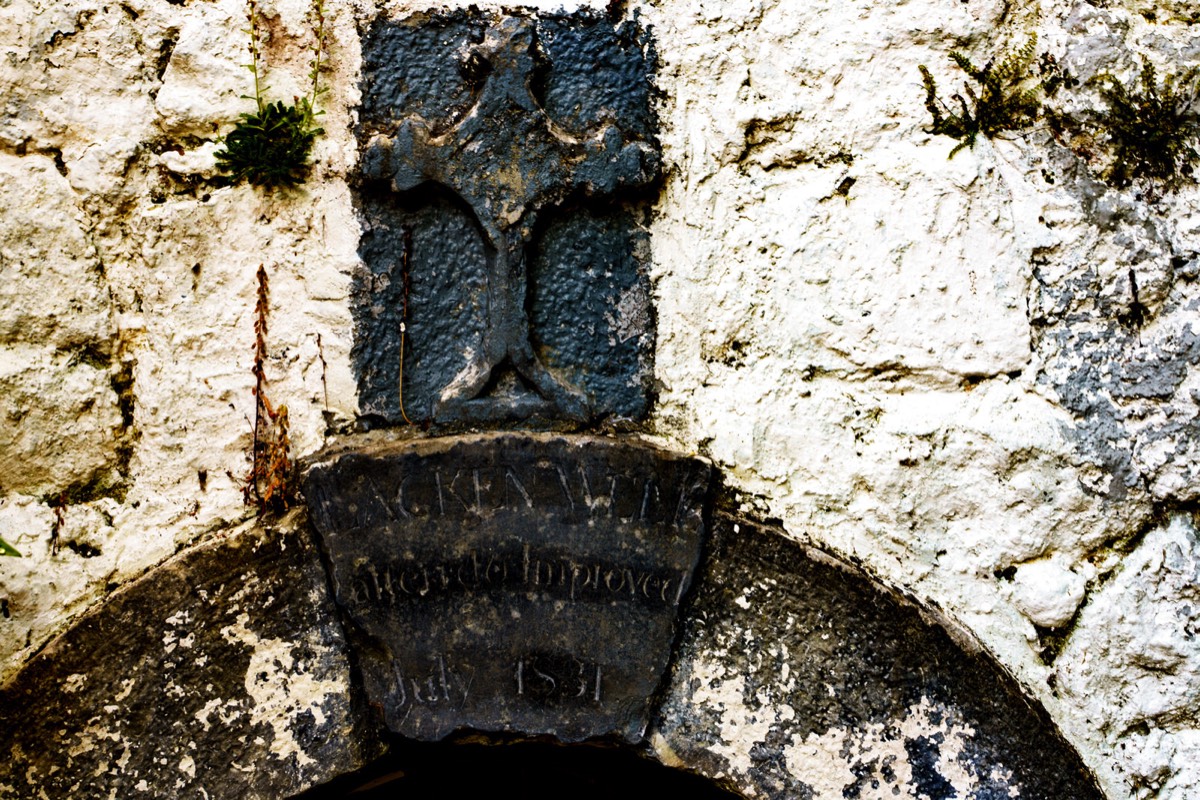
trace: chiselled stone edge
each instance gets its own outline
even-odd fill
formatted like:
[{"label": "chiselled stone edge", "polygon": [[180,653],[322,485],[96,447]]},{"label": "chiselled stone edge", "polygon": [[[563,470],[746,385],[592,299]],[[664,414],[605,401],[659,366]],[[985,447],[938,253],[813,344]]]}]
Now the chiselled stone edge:
[{"label": "chiselled stone edge", "polygon": [[[72,631],[85,625],[90,621],[106,613],[107,607],[138,591],[164,571],[180,567],[186,562],[211,550],[218,549],[230,538],[253,534],[260,527],[257,520],[245,520],[234,523],[195,543],[177,551],[164,559],[148,567],[134,577],[114,588],[82,612],[71,618],[55,634],[36,649],[28,653],[19,666],[0,683],[0,690],[8,689],[14,685],[30,665],[40,659],[53,657],[54,653],[62,648]],[[294,518],[300,513],[297,509],[279,520],[279,528],[290,529],[297,524]]]},{"label": "chiselled stone edge", "polygon": [[929,625],[943,629],[955,644],[966,653],[983,657],[992,662],[996,667],[1015,680],[1015,676],[1005,667],[974,633],[947,612],[923,603],[911,593],[889,582],[858,561],[850,561],[836,554],[818,547],[809,542],[792,538],[784,530],[761,524],[730,512],[719,512],[719,516],[731,522],[756,528],[764,535],[773,535],[792,540],[807,559],[836,568],[851,577],[865,582],[903,607],[913,610]]},{"label": "chiselled stone edge", "polygon": [[224,547],[235,538],[257,536],[264,539],[273,531],[292,532],[307,528],[307,510],[297,507],[267,526],[255,518],[231,523],[229,527],[216,530],[213,534],[185,547],[147,568],[135,577],[114,588],[93,605],[69,621],[61,630],[28,656],[8,678],[0,683],[0,691],[13,685],[24,670],[37,659],[52,657],[55,652],[61,648],[71,632],[106,612],[107,607],[140,590],[166,571],[182,567],[188,562],[202,557],[207,553]]},{"label": "chiselled stone edge", "polygon": [[300,460],[300,472],[303,477],[314,470],[327,468],[335,464],[341,457],[383,458],[404,455],[428,456],[446,453],[456,447],[525,440],[535,444],[562,442],[577,448],[592,446],[609,449],[626,447],[647,450],[666,460],[684,460],[699,463],[712,470],[711,461],[699,455],[678,452],[644,436],[628,435],[611,437],[591,434],[552,432],[498,431],[420,437],[390,430],[364,434],[351,434],[338,439],[332,444]]},{"label": "chiselled stone edge", "polygon": [[1034,695],[1030,688],[972,631],[949,612],[923,601],[913,593],[885,579],[858,559],[851,559],[820,547],[807,539],[794,536],[775,523],[757,521],[752,516],[723,509],[713,510],[710,526],[710,538],[718,520],[751,528],[757,535],[778,537],[792,543],[808,560],[835,568],[850,577],[865,583],[903,608],[913,610],[927,625],[943,630],[953,643],[965,653],[983,659],[1020,689],[1023,697],[1029,704],[1049,716],[1044,706]]}]

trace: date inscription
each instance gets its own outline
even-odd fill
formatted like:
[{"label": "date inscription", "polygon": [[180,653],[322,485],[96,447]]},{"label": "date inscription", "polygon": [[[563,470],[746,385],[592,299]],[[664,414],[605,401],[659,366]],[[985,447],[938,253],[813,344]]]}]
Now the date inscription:
[{"label": "date inscription", "polygon": [[[523,653],[497,664],[481,665],[447,654],[439,654],[415,666],[396,663],[390,689],[392,703],[411,714],[411,706],[433,710],[440,707],[464,708],[478,698],[471,693],[500,694],[510,700],[527,702],[539,706],[564,704],[600,706],[604,699],[605,667],[599,663],[579,658],[569,653],[542,650]],[[494,674],[498,668],[502,674]]]}]

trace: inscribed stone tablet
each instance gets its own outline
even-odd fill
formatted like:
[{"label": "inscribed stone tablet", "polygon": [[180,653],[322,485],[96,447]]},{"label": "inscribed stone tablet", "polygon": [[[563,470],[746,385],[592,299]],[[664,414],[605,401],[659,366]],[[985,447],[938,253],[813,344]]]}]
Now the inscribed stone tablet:
[{"label": "inscribed stone tablet", "polygon": [[645,731],[650,701],[668,661],[678,608],[690,584],[702,544],[709,466],[641,443],[580,436],[498,434],[396,443],[319,457],[306,473],[306,497],[331,563],[336,599],[350,620],[370,703],[382,708],[389,729],[414,739],[437,740],[458,729],[550,734],[571,742],[605,734],[637,742]]}]

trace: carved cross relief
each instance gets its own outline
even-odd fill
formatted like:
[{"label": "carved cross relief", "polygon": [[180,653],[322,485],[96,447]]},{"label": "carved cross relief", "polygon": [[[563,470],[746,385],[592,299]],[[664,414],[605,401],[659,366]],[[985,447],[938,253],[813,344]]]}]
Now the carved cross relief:
[{"label": "carved cross relief", "polygon": [[[661,167],[653,142],[622,128],[622,121],[611,116],[583,133],[571,131],[550,116],[532,91],[542,68],[536,56],[536,19],[525,17],[492,18],[481,41],[459,48],[460,69],[474,96],[450,119],[430,120],[414,114],[397,119],[391,131],[373,134],[364,145],[363,170],[364,179],[400,195],[430,184],[447,189],[471,210],[484,240],[486,285],[479,297],[483,328],[477,340],[462,348],[464,357],[453,375],[446,375],[431,408],[435,421],[487,421],[529,418],[583,420],[604,413],[603,403],[555,371],[532,346],[529,315],[530,254],[545,214],[553,214],[564,202],[589,202],[654,182]],[[492,391],[506,372],[525,388],[523,394],[499,394]],[[590,270],[607,268],[593,257],[585,266]],[[621,297],[594,300],[615,308]]]}]

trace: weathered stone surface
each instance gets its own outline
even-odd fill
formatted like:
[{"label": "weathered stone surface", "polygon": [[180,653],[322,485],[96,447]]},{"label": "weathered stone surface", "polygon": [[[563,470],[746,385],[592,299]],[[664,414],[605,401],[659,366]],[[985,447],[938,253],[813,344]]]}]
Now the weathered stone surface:
[{"label": "weathered stone surface", "polygon": [[81,360],[79,356],[39,347],[0,345],[0,444],[0,496],[12,492],[54,497],[73,487],[109,486],[120,481],[120,432],[123,421],[107,358]]},{"label": "weathered stone surface", "polygon": [[86,224],[68,180],[59,173],[52,157],[40,155],[20,157],[0,152],[0,209],[6,210],[6,223],[0,227],[0,494],[55,495],[82,484],[111,482],[108,475],[118,470],[122,420],[119,397],[113,386],[111,311],[100,259],[86,232]]},{"label": "weathered stone surface", "polygon": [[336,600],[351,622],[350,633],[370,701],[381,707],[390,729],[415,739],[437,740],[459,729],[549,734],[570,742],[606,734],[637,742],[644,731],[652,697],[668,662],[678,609],[700,555],[709,472],[707,464],[633,441],[583,437],[502,434],[396,443],[336,451],[317,457],[306,476],[306,497],[331,565]]},{"label": "weathered stone surface", "polygon": [[1044,712],[1029,703],[1012,680],[981,653],[965,651],[944,629],[924,620],[917,609],[858,574],[784,538],[781,533],[720,513],[714,521],[715,552],[707,565],[686,618],[681,648],[652,741],[662,758],[730,780],[749,796],[775,798],[912,797],[996,800],[1003,797],[1101,799],[1099,790],[1075,753],[1057,733]]},{"label": "weathered stone surface", "polygon": [[279,798],[361,764],[372,754],[365,728],[357,729],[345,643],[326,591],[326,579],[306,530],[287,524],[279,528],[244,527],[224,538],[184,552],[117,593],[48,646],[0,691],[0,796],[7,798]]},{"label": "weathered stone surface", "polygon": [[[154,61],[164,53],[158,49],[159,40],[170,35],[157,8],[142,5],[140,13],[115,5],[78,0],[50,6],[19,0],[7,6],[0,42],[5,61],[0,72],[0,94],[4,99],[5,114],[0,122],[0,145],[10,152],[58,156],[73,185],[87,191],[120,182],[134,146],[153,134],[153,98],[160,74]],[[49,216],[42,221],[49,229],[54,223]]]},{"label": "weathered stone surface", "polygon": [[364,149],[362,271],[355,294],[358,329],[354,353],[363,409],[386,422],[541,418],[642,417],[648,410],[653,341],[646,262],[649,248],[631,206],[620,197],[651,184],[660,172],[648,81],[654,62],[643,31],[632,23],[617,25],[592,12],[534,18],[459,11],[376,22],[364,43],[364,98],[360,136]]},{"label": "weathered stone surface", "polygon": [[[1147,57],[1162,76],[1197,63],[1198,26],[1181,24],[1176,3],[1088,2],[864,5],[765,0],[715,5],[666,3],[645,5],[661,60],[661,137],[668,178],[652,229],[657,325],[655,429],[708,456],[793,535],[854,557],[892,584],[936,603],[973,632],[1047,709],[1114,799],[1157,790],[1164,799],[1184,800],[1200,793],[1200,708],[1157,715],[1128,729],[1095,721],[1133,714],[1140,653],[1087,613],[1165,513],[1191,510],[1200,487],[1200,372],[1194,327],[1200,300],[1200,186],[1114,188],[1100,180],[1105,148],[1079,150],[1044,131],[984,142],[947,160],[952,140],[930,135],[917,66],[925,63],[948,95],[966,80],[946,55],[957,48],[981,64],[1036,32],[1039,47],[1080,83],[1050,100],[1058,114],[1089,114],[1104,105],[1091,78],[1107,72],[1136,87],[1138,61]],[[1051,620],[1020,600],[1021,570],[1048,558],[1070,571],[1061,584],[1083,609],[1048,639],[1038,625]],[[1136,615],[1169,630],[1195,606],[1182,595],[1169,602],[1143,572]],[[1196,655],[1188,651],[1173,679],[1200,697]],[[1121,766],[1132,751],[1148,754],[1128,775]],[[1056,648],[1077,635],[1098,646]],[[1059,679],[1066,668],[1077,676],[1069,694]],[[1169,763],[1171,779],[1144,778]]]},{"label": "weathered stone surface", "polygon": [[[1200,757],[1200,738],[1168,733],[1173,729],[1194,726],[1200,711],[1194,686],[1200,684],[1200,522],[1193,514],[1178,514],[1148,533],[1141,547],[1127,559],[1122,574],[1096,592],[1081,613],[1078,626],[1056,663],[1060,693],[1086,713],[1091,729],[1117,754],[1104,768],[1113,777],[1125,781],[1136,796],[1189,798],[1200,796],[1200,781],[1193,771]],[[1130,653],[1130,658],[1116,663],[1096,656],[1111,653]]]},{"label": "weathered stone surface", "polygon": [[99,255],[86,234],[87,223],[66,177],[58,173],[54,159],[48,155],[15,156],[0,152],[0,207],[6,211],[5,224],[0,230],[0,344],[21,342],[65,349],[80,348],[110,338],[110,311]]},{"label": "weathered stone surface", "polygon": [[169,59],[162,65],[161,84],[154,98],[155,121],[166,132],[177,135],[202,135],[211,132],[213,122],[234,119],[245,110],[244,94],[235,90],[244,80],[245,44],[224,34],[232,27],[245,27],[243,12],[231,4],[220,3],[204,6],[175,29],[168,50]]},{"label": "weathered stone surface", "polygon": [[[1045,706],[1115,798],[1190,800],[1200,794],[1199,652],[1157,644],[1196,627],[1190,584],[1162,578],[1159,526],[1188,516],[1198,494],[1200,373],[1193,324],[1200,295],[1200,191],[1194,183],[1166,193],[1104,187],[1095,164],[1040,130],[948,156],[951,140],[929,136],[917,64],[927,64],[948,94],[965,80],[945,56],[959,48],[981,63],[1030,34],[1081,83],[1055,95],[1059,112],[1100,108],[1091,77],[1106,71],[1131,81],[1143,55],[1165,75],[1200,59],[1194,0],[852,3],[730,0],[723,2],[628,2],[654,32],[665,187],[650,216],[656,328],[653,431],[712,459],[790,533],[855,559],[968,626]],[[0,559],[0,675],[9,676],[63,626],[124,582],[243,512],[240,485],[252,412],[253,275],[260,262],[271,272],[271,399],[288,403],[296,452],[320,448],[329,423],[350,424],[361,407],[349,296],[359,260],[360,212],[350,185],[359,178],[360,38],[394,2],[327,3],[331,48],[312,180],[296,196],[270,198],[249,187],[211,187],[212,151],[250,101],[243,0],[181,3],[11,0],[0,15],[0,132],[10,201],[0,208],[14,254],[31,241],[78,262],[30,260],[43,278],[6,283],[1,319],[22,319],[21,331],[62,341],[97,328],[88,303],[109,304],[122,359],[133,366],[134,441],[126,494],[52,510],[41,488],[0,498],[0,536],[18,543],[25,559]],[[1,434],[40,437],[46,454],[70,453],[83,427],[67,417],[112,407],[91,351],[59,382],[47,364],[54,346],[13,364],[13,386],[65,388],[84,373],[97,405],[64,393]],[[305,93],[306,0],[262,0],[271,100]],[[1020,598],[1025,567],[1050,560],[1069,570],[1061,586],[1086,583],[1078,614],[1055,633],[1057,660]],[[587,125],[569,120],[572,93],[534,85],[548,113],[570,132]],[[449,82],[457,81],[457,39],[448,43]],[[1130,270],[1134,269],[1143,324],[1136,328]],[[448,0],[438,8],[466,8],[475,0]],[[9,470],[33,467],[23,453]]]}]

